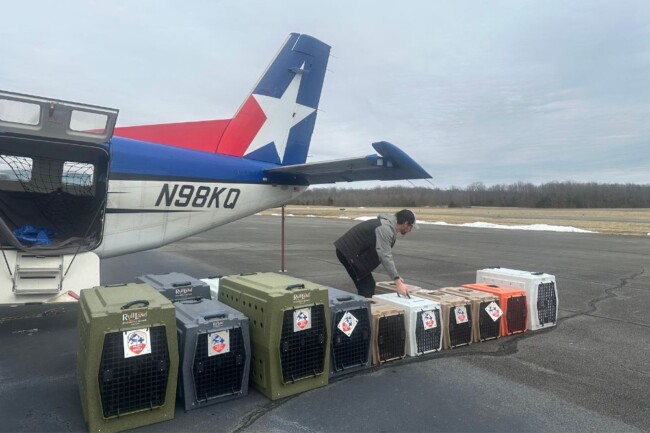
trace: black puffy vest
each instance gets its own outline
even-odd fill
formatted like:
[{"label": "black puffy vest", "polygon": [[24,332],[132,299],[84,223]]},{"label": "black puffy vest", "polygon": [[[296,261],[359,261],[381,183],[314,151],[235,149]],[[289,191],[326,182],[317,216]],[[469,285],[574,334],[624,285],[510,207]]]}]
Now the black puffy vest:
[{"label": "black puffy vest", "polygon": [[335,247],[346,257],[348,261],[354,268],[357,274],[357,279],[361,279],[369,274],[381,263],[376,250],[376,238],[375,229],[381,225],[381,218],[375,218],[356,225],[349,230],[336,241],[334,243]]}]

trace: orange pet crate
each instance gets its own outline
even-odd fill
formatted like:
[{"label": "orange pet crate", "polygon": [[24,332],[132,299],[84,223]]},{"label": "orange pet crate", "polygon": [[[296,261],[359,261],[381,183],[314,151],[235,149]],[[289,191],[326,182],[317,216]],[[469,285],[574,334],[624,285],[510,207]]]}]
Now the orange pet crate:
[{"label": "orange pet crate", "polygon": [[501,335],[506,336],[525,332],[527,329],[527,316],[528,312],[526,295],[524,290],[490,284],[466,284],[461,287],[473,289],[493,294],[499,296],[500,306],[503,312],[501,319]]}]

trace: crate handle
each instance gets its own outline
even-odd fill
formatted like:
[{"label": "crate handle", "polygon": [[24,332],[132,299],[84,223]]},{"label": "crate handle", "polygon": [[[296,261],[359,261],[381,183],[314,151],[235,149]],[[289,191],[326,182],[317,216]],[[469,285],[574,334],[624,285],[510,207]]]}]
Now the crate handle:
[{"label": "crate handle", "polygon": [[341,302],[345,301],[349,301],[353,299],[352,296],[344,296],[342,297],[335,298],[338,299],[336,300]]},{"label": "crate handle", "polygon": [[240,273],[239,275],[241,276],[245,276],[254,275],[257,273],[255,272],[249,272],[245,273]]},{"label": "crate handle", "polygon": [[213,276],[208,276],[207,279],[219,279],[223,277],[223,275],[211,275]]},{"label": "crate handle", "polygon": [[192,303],[193,304],[197,304],[203,302],[204,298],[203,299],[200,295],[195,297],[190,297],[186,298],[176,299],[172,301],[174,303],[179,302],[183,304],[188,304]]},{"label": "crate handle", "polygon": [[174,283],[173,282],[172,287],[182,287],[189,286],[191,285],[191,281],[182,281],[184,282],[180,282]]},{"label": "crate handle", "polygon": [[135,305],[141,304],[144,308],[145,307],[149,306],[149,301],[145,300],[135,300],[123,305],[121,308],[121,310],[129,309],[130,308]]},{"label": "crate handle", "polygon": [[295,283],[297,284],[293,284],[286,287],[286,290],[290,290],[300,288],[305,288],[305,285],[302,283]]},{"label": "crate handle", "polygon": [[498,288],[499,286],[491,284],[489,285],[487,285],[487,287]]},{"label": "crate handle", "polygon": [[221,318],[225,318],[228,316],[224,313],[215,313],[211,314],[204,316],[204,320],[207,321],[212,319]]}]

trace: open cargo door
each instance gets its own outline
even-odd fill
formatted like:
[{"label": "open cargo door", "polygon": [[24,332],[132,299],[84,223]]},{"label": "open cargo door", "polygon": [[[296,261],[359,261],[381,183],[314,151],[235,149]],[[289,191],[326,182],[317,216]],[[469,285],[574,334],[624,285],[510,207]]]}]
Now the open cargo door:
[{"label": "open cargo door", "polygon": [[109,144],[117,118],[118,110],[0,91],[0,248],[11,248],[39,255],[74,254],[95,249],[101,243],[108,185],[109,155]]}]

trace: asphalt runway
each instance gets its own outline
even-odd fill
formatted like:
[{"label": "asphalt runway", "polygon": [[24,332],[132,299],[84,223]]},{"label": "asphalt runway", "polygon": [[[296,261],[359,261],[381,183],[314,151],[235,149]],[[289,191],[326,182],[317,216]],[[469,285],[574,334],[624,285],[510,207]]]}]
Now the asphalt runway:
[{"label": "asphalt runway", "polygon": [[[144,432],[193,431],[245,432],[270,431],[328,432],[367,431],[514,431],[537,432],[560,431],[650,431],[649,403],[650,393],[650,237],[520,231],[421,225],[421,229],[398,239],[394,252],[398,269],[407,282],[431,289],[474,282],[476,270],[495,265],[517,269],[555,274],[559,293],[559,322],[557,327],[386,364],[335,380],[328,386],[272,402],[252,388],[247,397],[185,413],[178,403],[174,420],[137,429]],[[45,315],[41,306],[30,306],[19,310],[0,310],[0,431],[85,431],[75,378],[76,336],[76,307],[70,306],[49,309]],[[102,261],[102,284],[130,282],[138,275],[176,271],[199,277],[256,271],[273,272],[281,269],[280,240],[280,217],[253,216],[160,249]],[[355,223],[347,220],[307,218],[286,218],[286,273],[352,292],[354,287],[335,257],[332,241]],[[381,268],[374,275],[378,282],[386,277]]]}]

